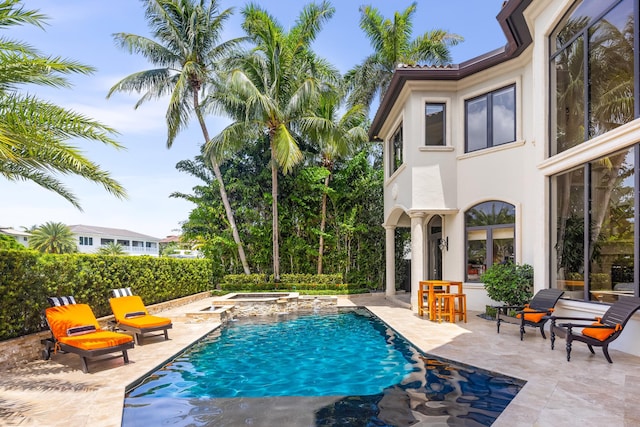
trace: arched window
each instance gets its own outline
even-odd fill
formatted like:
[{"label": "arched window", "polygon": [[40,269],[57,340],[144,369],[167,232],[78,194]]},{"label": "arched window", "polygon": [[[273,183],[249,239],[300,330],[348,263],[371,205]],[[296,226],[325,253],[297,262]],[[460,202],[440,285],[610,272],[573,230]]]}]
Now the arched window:
[{"label": "arched window", "polygon": [[473,282],[480,282],[480,277],[487,267],[497,263],[515,260],[514,246],[515,240],[515,207],[509,203],[498,201],[487,201],[474,206],[465,213],[466,243],[466,262],[467,268],[466,281]]}]

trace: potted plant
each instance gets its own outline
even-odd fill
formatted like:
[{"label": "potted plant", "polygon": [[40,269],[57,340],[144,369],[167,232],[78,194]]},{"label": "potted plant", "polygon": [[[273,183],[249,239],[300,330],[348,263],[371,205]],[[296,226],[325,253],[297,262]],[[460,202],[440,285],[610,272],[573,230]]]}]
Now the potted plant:
[{"label": "potted plant", "polygon": [[[488,268],[481,276],[481,280],[484,284],[488,295],[492,300],[504,303],[505,305],[523,307],[533,297],[533,266],[526,264],[519,265],[512,262],[495,264]],[[487,307],[489,316],[489,308],[493,307]],[[495,306],[493,309],[495,315]]]}]

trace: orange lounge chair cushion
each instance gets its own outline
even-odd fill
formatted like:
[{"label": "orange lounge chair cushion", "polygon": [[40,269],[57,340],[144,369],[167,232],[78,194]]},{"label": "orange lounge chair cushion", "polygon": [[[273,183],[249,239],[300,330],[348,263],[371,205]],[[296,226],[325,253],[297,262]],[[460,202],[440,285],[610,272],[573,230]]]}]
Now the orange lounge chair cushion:
[{"label": "orange lounge chair cushion", "polygon": [[60,306],[50,307],[44,310],[51,330],[56,340],[60,340],[62,337],[66,337],[68,330],[77,327],[93,325],[97,330],[101,329],[90,307],[85,304],[71,304]]},{"label": "orange lounge chair cushion", "polygon": [[171,324],[171,320],[167,318],[160,317],[149,315],[143,315],[145,316],[124,319],[120,320],[118,324],[131,326],[136,328],[143,329],[150,328],[167,325]]},{"label": "orange lounge chair cushion", "polygon": [[[141,329],[157,327],[171,324],[171,319],[149,315],[140,296],[134,295],[125,297],[111,298],[109,301],[116,320],[119,324],[127,325]],[[127,318],[127,314],[142,314],[141,316],[131,317]]]},{"label": "orange lounge chair cushion", "polygon": [[[72,304],[69,305],[50,307],[45,310],[46,317],[53,335],[57,341],[75,347],[87,350],[101,349],[119,345],[134,340],[131,336],[124,334],[101,330],[97,321],[90,307],[85,304]],[[95,326],[96,332],[79,335],[67,336],[69,330],[80,326]]]},{"label": "orange lounge chair cushion", "polygon": [[[544,312],[545,313],[536,312],[538,311],[527,307],[525,307],[523,311],[524,311],[524,316],[525,320],[535,323],[537,323],[541,321],[543,317],[548,313]],[[521,318],[522,314],[517,314],[516,316],[517,318]],[[529,312],[534,312],[532,313]]]},{"label": "orange lounge chair cushion", "polygon": [[60,337],[59,342],[67,345],[85,350],[94,350],[113,347],[133,341],[133,337],[126,334],[102,330],[93,333],[68,337]]},{"label": "orange lounge chair cushion", "polygon": [[128,296],[113,298],[109,299],[110,305],[114,314],[115,319],[119,322],[125,319],[127,314],[139,312],[147,315],[148,313],[144,304],[141,299],[137,294],[132,296]]},{"label": "orange lounge chair cushion", "polygon": [[[603,328],[585,328],[582,330],[582,334],[589,337],[596,339],[600,341],[604,341],[616,332],[616,331],[621,330],[621,326],[617,324],[615,328],[611,327]],[[602,323],[596,322],[591,324],[593,326],[604,326]]]}]

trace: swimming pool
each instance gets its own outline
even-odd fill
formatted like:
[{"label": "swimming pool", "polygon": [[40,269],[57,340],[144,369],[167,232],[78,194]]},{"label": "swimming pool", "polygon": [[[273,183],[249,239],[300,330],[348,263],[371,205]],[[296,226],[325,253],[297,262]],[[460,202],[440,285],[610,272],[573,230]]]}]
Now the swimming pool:
[{"label": "swimming pool", "polygon": [[333,314],[302,314],[245,319],[215,330],[156,371],[134,383],[126,393],[123,414],[123,426],[154,425],[189,426],[209,425],[222,426],[254,425],[265,426],[408,426],[426,420],[444,425],[490,425],[524,385],[524,381],[425,355],[366,309],[341,309]]}]

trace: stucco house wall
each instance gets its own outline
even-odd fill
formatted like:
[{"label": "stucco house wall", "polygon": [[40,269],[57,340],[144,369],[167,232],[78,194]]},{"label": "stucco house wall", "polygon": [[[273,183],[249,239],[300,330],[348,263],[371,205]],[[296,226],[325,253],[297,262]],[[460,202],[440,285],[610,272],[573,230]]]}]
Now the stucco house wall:
[{"label": "stucco house wall", "polygon": [[100,248],[107,242],[119,243],[128,255],[139,256],[137,255],[159,256],[159,243],[161,239],[132,231],[123,229],[119,229],[84,225],[72,225],[68,227],[76,237],[76,241],[79,253],[97,253]]},{"label": "stucco house wall", "polygon": [[[442,218],[442,237],[448,239],[448,248],[442,252],[442,276],[448,280],[465,281],[466,253],[465,211],[483,201],[499,200],[516,206],[515,245],[516,262],[531,264],[535,272],[534,291],[550,287],[551,208],[549,179],[553,175],[640,142],[640,118],[554,156],[549,156],[550,99],[549,86],[549,36],[561,18],[574,5],[574,0],[509,0],[497,16],[508,38],[505,48],[457,65],[438,68],[399,66],[385,98],[373,121],[370,137],[384,143],[385,167],[384,200],[384,225],[387,230],[387,251],[393,244],[393,229],[399,227],[411,228],[412,267],[411,288],[413,309],[417,309],[417,292],[419,281],[428,279],[429,255],[426,233],[426,225],[436,214]],[[465,154],[465,101],[510,85],[515,85],[516,137],[514,142]],[[425,147],[425,102],[446,104],[446,147]],[[559,315],[600,316],[609,306],[576,300],[561,300],[556,308]],[[640,355],[640,340],[633,339],[640,331],[640,315],[635,314],[623,336],[612,344],[612,348]],[[465,282],[468,309],[481,311],[491,302],[482,283]],[[403,164],[390,176],[389,141],[401,123],[403,131]],[[387,282],[393,282],[393,256],[387,252]]]}]

